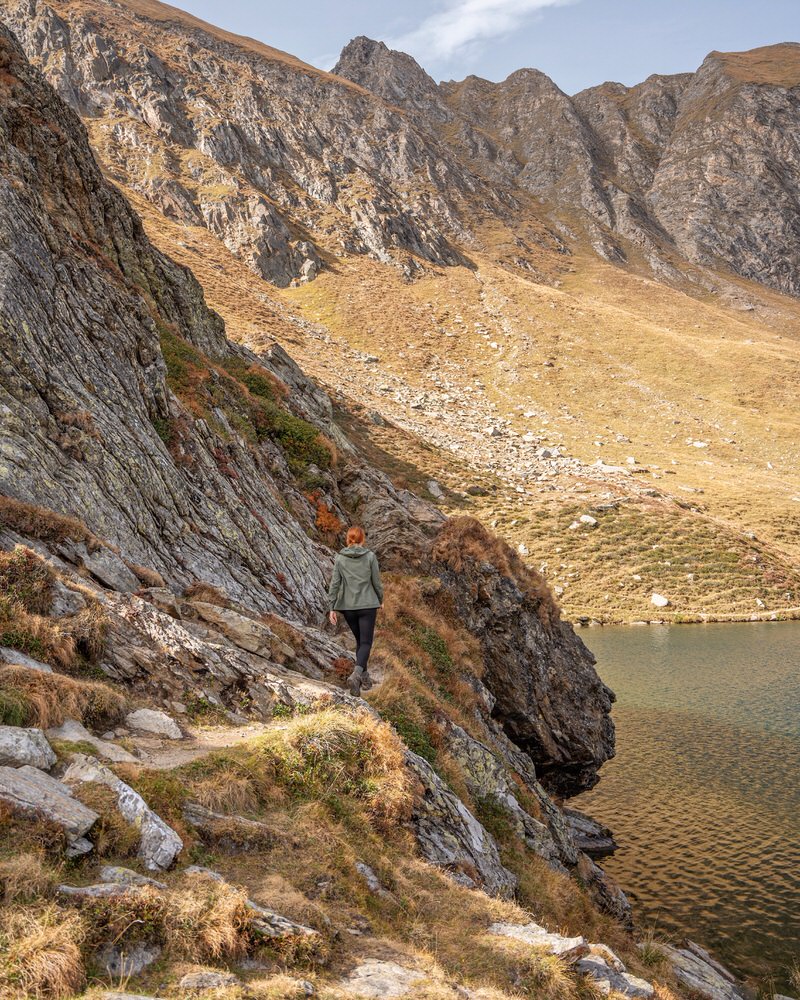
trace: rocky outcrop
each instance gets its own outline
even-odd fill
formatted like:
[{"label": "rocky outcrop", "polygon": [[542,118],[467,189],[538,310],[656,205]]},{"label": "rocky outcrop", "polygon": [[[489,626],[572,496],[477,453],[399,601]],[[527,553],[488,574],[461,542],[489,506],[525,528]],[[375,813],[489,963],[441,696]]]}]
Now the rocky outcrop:
[{"label": "rocky outcrop", "polygon": [[[100,3],[93,18],[79,4],[22,0],[7,12],[8,22],[18,33],[31,58],[42,65],[59,94],[78,111],[98,121],[114,106],[117,110],[101,127],[108,164],[115,176],[158,206],[168,218],[206,227],[260,276],[280,286],[311,279],[324,264],[318,248],[320,241],[390,262],[399,252],[442,264],[456,264],[463,259],[451,241],[462,234],[457,199],[480,184],[430,133],[415,128],[405,115],[344,80],[312,69],[253,42],[238,47],[159,5],[122,8]],[[417,176],[427,177],[429,193],[413,183]],[[157,173],[148,167],[155,157],[161,166]],[[61,55],[57,63],[48,57],[56,48]]]},{"label": "rocky outcrop", "polygon": [[446,123],[453,143],[475,170],[545,198],[566,211],[582,208],[594,249],[609,260],[624,258],[626,241],[643,250],[659,277],[667,274],[677,254],[693,262],[730,271],[793,294],[799,293],[796,263],[800,251],[797,209],[800,186],[800,161],[792,139],[800,111],[800,45],[784,44],[744,53],[711,53],[695,74],[655,75],[633,88],[610,82],[569,97],[539,70],[521,69],[498,84],[474,77],[437,86],[411,58],[361,37],[344,48],[335,72],[406,108],[420,125],[433,130]]},{"label": "rocky outcrop", "polygon": [[0,800],[13,810],[33,818],[42,817],[64,831],[68,846],[68,854],[78,855],[92,849],[92,844],[84,837],[98,819],[99,815],[78,800],[67,785],[29,765],[24,765],[18,768],[4,766],[0,768]]},{"label": "rocky outcrop", "polygon": [[[538,776],[547,788],[560,794],[575,794],[596,784],[598,767],[614,753],[614,732],[610,711],[614,696],[594,672],[594,657],[570,626],[553,615],[552,602],[545,593],[536,594],[523,583],[499,571],[487,552],[486,558],[457,551],[458,570],[452,568],[451,548],[461,549],[465,540],[455,536],[446,540],[441,535],[433,547],[433,569],[453,601],[459,618],[481,643],[485,665],[483,681],[495,699],[491,714],[515,745],[525,750],[536,766]],[[463,529],[482,538],[480,526]]]},{"label": "rocky outcrop", "polygon": [[71,762],[64,775],[64,783],[77,791],[83,783],[103,784],[116,795],[118,810],[126,821],[139,832],[138,856],[147,868],[154,870],[168,869],[174,862],[183,847],[183,842],[176,832],[151,810],[143,798],[109,769],[95,760],[83,754],[74,754]]},{"label": "rocky outcrop", "polygon": [[501,864],[496,842],[458,798],[444,783],[425,760],[408,750],[407,756],[408,764],[420,780],[424,792],[415,803],[413,822],[422,855],[433,864],[443,868],[460,884],[470,887],[481,887],[492,895],[510,896],[518,883],[516,877]]}]

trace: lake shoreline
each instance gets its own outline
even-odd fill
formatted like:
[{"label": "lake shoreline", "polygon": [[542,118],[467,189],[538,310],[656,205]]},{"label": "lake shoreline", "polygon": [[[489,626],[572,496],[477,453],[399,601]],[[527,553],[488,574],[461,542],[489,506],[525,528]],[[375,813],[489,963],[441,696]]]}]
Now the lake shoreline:
[{"label": "lake shoreline", "polygon": [[746,616],[702,614],[694,616],[678,614],[671,618],[647,619],[611,619],[603,620],[583,615],[570,620],[576,628],[595,628],[609,626],[620,626],[637,627],[657,625],[694,625],[717,624],[767,624],[800,620],[800,608],[792,608],[785,611],[764,613],[760,616],[756,613]]}]

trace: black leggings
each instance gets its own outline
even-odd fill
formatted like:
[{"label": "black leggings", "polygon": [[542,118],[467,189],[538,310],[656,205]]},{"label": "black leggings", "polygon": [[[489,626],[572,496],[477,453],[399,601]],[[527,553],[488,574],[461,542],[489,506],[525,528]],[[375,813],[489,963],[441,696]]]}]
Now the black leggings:
[{"label": "black leggings", "polygon": [[378,608],[371,609],[343,610],[342,613],[355,638],[357,646],[356,657],[357,664],[366,671],[373,641]]}]

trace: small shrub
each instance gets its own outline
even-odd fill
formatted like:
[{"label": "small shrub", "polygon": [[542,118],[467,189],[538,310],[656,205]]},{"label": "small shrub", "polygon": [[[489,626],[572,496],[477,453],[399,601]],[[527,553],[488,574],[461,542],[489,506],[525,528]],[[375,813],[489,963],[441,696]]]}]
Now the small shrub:
[{"label": "small shrub", "polygon": [[651,937],[646,937],[640,945],[640,959],[646,967],[657,969],[663,967],[667,961],[667,957],[665,953]]},{"label": "small shrub", "polygon": [[[76,652],[78,659],[82,658],[90,664],[95,664],[100,660],[105,650],[106,639],[109,623],[107,614],[98,602],[92,601],[76,615],[63,620],[63,630],[74,640]],[[77,663],[72,665],[74,669],[81,665]]]},{"label": "small shrub", "polygon": [[381,716],[392,724],[405,744],[412,751],[423,758],[435,768],[437,764],[438,754],[428,729],[418,720],[413,717],[411,706],[395,701],[381,708]]}]

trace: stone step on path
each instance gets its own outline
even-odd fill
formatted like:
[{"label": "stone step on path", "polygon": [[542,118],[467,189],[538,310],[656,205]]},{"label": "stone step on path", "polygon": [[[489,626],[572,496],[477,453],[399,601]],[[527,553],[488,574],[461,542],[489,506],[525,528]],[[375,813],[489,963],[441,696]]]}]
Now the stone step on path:
[{"label": "stone step on path", "polygon": [[126,763],[139,764],[141,760],[114,742],[102,739],[89,732],[78,720],[67,719],[60,726],[46,730],[48,739],[76,743],[87,743],[94,747],[99,756],[114,763]]}]

